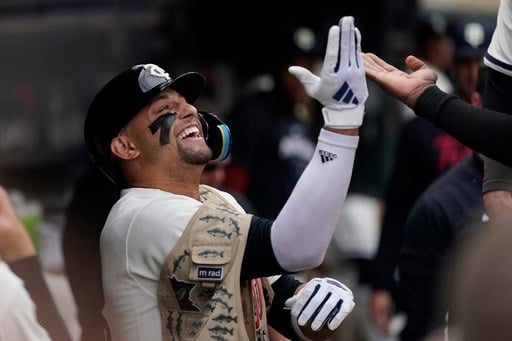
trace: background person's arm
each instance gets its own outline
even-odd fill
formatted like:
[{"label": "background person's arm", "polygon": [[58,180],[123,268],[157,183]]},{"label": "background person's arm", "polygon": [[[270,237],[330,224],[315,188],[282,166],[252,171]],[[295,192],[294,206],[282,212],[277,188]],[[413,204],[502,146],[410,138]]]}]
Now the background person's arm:
[{"label": "background person's arm", "polygon": [[33,243],[23,225],[16,215],[6,192],[4,188],[0,187],[0,256],[17,276],[24,281],[25,286],[36,306],[37,317],[41,325],[45,328],[52,339],[66,341],[71,339],[70,334],[56,306],[43,275],[43,271]]},{"label": "background person's arm", "polygon": [[451,135],[470,148],[495,160],[512,167],[512,153],[508,150],[512,144],[512,116],[507,115],[496,111],[474,107],[456,96],[444,93],[435,86],[436,77],[435,72],[419,59],[413,56],[407,56],[406,63],[412,73],[406,73],[389,64],[374,54],[364,53],[363,57],[366,75],[384,90],[414,110],[416,114],[430,121]]}]

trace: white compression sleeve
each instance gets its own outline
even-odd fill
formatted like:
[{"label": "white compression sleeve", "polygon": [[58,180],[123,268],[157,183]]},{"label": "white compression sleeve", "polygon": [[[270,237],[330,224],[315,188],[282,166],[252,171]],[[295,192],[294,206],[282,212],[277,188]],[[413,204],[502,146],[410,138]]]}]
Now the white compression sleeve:
[{"label": "white compression sleeve", "polygon": [[356,149],[359,141],[359,137],[338,134],[322,129],[320,133],[314,155],[301,176],[289,198],[274,222],[271,232],[272,247],[277,260],[283,269],[290,271],[297,271],[318,266],[323,260],[335,229],[338,222],[351,179]]}]

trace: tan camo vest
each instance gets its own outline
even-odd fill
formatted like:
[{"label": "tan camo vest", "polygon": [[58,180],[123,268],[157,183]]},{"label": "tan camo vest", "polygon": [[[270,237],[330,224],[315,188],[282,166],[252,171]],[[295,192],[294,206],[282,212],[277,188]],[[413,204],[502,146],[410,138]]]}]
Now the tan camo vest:
[{"label": "tan camo vest", "polygon": [[163,340],[213,340],[220,341],[237,340],[269,340],[265,313],[272,300],[273,292],[266,279],[254,279],[250,281],[240,281],[241,265],[246,244],[251,215],[240,212],[230,204],[212,187],[201,185],[201,196],[204,202],[201,208],[195,213],[178,242],[167,258],[161,270],[158,293],[159,306],[162,325]]}]

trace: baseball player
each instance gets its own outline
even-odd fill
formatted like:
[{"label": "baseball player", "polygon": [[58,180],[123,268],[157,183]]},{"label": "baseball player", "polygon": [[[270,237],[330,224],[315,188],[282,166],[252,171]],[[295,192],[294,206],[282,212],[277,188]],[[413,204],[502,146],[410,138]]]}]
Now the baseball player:
[{"label": "baseball player", "polygon": [[330,336],[354,307],[352,291],[334,278],[316,278],[302,284],[291,274],[321,264],[335,228],[348,189],[368,92],[361,57],[361,38],[352,17],[344,17],[330,28],[323,67],[319,76],[301,67],[290,67],[290,72],[302,82],[309,95],[323,104],[324,127],[319,135],[315,153],[287,202],[275,221],[247,214],[229,193],[198,183],[206,162],[227,158],[231,141],[228,127],[214,114],[198,111],[193,105],[204,87],[205,79],[200,73],[189,72],[173,79],[159,66],[152,64],[136,65],[122,72],[106,84],[93,99],[86,118],[84,132],[88,149],[93,160],[108,177],[122,188],[121,197],[110,211],[100,240],[105,301],[104,313],[114,340],[268,340],[268,324],[287,337],[304,339]]},{"label": "baseball player", "polygon": [[17,215],[6,190],[0,185],[0,278],[2,290],[0,297],[0,340],[30,340],[46,341],[55,340],[70,341],[72,338],[48,288],[36,249],[26,229]]}]

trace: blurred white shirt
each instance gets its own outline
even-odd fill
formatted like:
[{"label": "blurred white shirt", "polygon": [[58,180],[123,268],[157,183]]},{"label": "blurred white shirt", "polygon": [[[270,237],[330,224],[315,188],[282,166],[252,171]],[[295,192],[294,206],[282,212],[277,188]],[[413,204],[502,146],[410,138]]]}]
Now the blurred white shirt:
[{"label": "blurred white shirt", "polygon": [[512,17],[512,0],[501,0],[498,11],[496,27],[486,54],[484,57],[484,64],[497,71],[512,77]]},{"label": "blurred white shirt", "polygon": [[2,293],[0,296],[0,341],[7,341],[21,340],[26,341],[51,341],[48,332],[38,323],[36,315],[36,307],[25,287],[23,281],[13,273],[7,264],[0,260],[0,280]]}]

